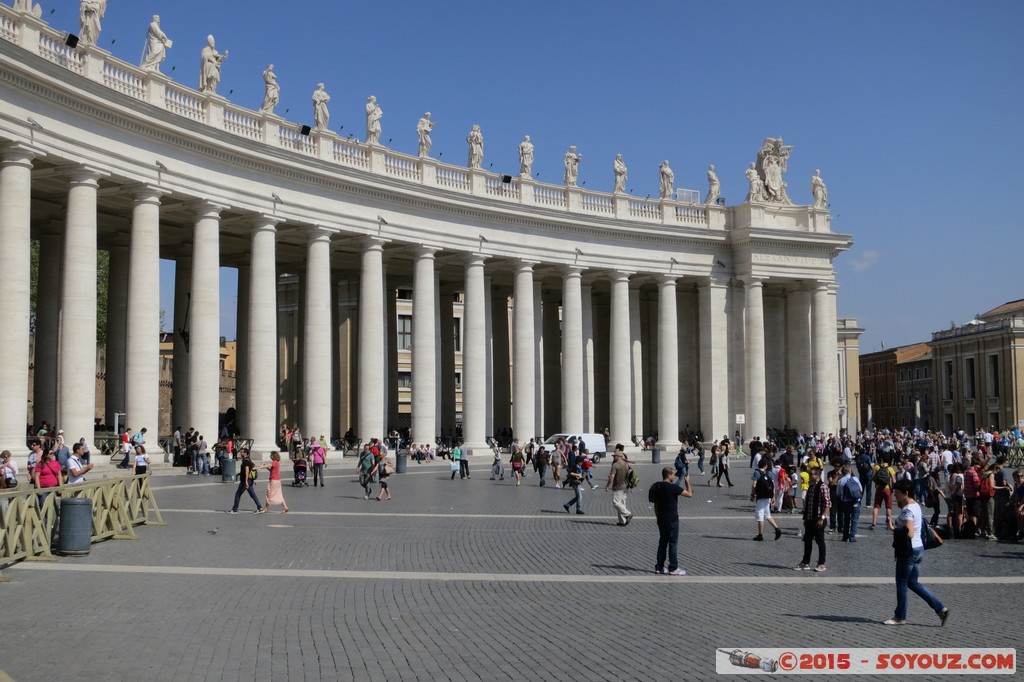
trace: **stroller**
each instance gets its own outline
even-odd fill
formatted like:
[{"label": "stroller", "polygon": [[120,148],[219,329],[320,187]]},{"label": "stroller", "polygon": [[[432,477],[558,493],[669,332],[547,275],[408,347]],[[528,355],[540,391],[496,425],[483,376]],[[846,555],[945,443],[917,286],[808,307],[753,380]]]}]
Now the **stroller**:
[{"label": "stroller", "polygon": [[307,476],[307,463],[304,457],[300,456],[293,460],[293,469],[294,479],[292,483],[292,487],[308,487]]}]

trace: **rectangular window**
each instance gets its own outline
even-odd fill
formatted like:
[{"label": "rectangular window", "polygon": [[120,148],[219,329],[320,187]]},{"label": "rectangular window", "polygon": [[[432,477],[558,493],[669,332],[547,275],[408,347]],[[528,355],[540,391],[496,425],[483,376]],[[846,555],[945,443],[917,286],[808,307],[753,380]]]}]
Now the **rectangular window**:
[{"label": "rectangular window", "polygon": [[412,346],[412,315],[399,315],[397,325],[397,346],[398,350],[411,350]]},{"label": "rectangular window", "polygon": [[987,395],[990,397],[1000,397],[1000,383],[999,360],[998,354],[993,354],[988,356],[987,377],[986,386],[987,384]]},{"label": "rectangular window", "polygon": [[397,300],[412,300],[413,295],[413,291],[410,289],[405,289],[399,288],[397,291]]},{"label": "rectangular window", "polygon": [[454,343],[454,352],[461,352],[461,318],[455,318],[453,327]]},{"label": "rectangular window", "polygon": [[944,387],[943,386],[945,400],[953,400],[953,361],[946,361],[945,366]]},{"label": "rectangular window", "polygon": [[[964,382],[964,399],[972,399],[976,397],[975,358],[965,358],[964,373],[965,371]],[[972,429],[967,433],[974,433]]]},{"label": "rectangular window", "polygon": [[412,389],[412,383],[411,372],[404,372],[400,371],[397,376],[398,388],[401,389]]},{"label": "rectangular window", "polygon": [[462,380],[461,373],[455,373],[455,391],[462,391]]}]

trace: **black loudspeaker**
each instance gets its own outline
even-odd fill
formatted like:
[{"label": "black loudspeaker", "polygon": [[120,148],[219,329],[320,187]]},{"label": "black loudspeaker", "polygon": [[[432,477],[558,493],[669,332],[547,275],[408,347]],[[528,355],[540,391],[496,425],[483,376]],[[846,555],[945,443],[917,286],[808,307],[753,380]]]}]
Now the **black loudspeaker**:
[{"label": "black loudspeaker", "polygon": [[307,125],[303,125],[300,129],[300,134],[306,136],[310,135],[311,131],[311,127]]},{"label": "black loudspeaker", "polygon": [[78,36],[69,33],[65,39],[65,45],[68,47],[73,49],[77,47],[79,40]]},{"label": "black loudspeaker", "polygon": [[508,175],[503,175],[502,178],[502,183],[506,184],[510,184],[512,181],[512,176]]}]

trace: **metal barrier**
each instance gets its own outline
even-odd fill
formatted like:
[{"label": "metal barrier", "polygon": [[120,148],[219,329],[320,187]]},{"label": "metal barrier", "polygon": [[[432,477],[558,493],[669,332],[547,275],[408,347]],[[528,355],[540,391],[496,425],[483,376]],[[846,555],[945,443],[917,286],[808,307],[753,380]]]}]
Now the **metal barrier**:
[{"label": "metal barrier", "polygon": [[1007,466],[1013,468],[1024,467],[1024,447],[1018,446],[1009,447],[1007,454],[1008,461]]},{"label": "metal barrier", "polygon": [[165,525],[149,484],[150,473],[134,476],[104,479],[44,489],[27,488],[0,492],[0,566],[23,560],[52,560],[54,533],[59,521],[59,500],[65,497],[92,500],[92,542],[108,539],[136,539],[135,524]]}]

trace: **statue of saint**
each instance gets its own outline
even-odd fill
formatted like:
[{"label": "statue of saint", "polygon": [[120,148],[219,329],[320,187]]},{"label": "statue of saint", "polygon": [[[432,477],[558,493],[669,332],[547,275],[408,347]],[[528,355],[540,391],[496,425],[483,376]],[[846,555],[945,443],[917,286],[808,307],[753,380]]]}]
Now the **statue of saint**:
[{"label": "statue of saint", "polygon": [[782,138],[765,138],[761,148],[758,153],[758,159],[755,167],[763,183],[763,200],[770,203],[791,204],[786,191],[787,184],[783,181],[783,175],[786,170],[788,158],[793,146],[784,146]]},{"label": "statue of saint", "polygon": [[624,193],[626,189],[627,173],[628,169],[622,158],[622,154],[617,154],[613,163],[614,179],[614,193]]},{"label": "statue of saint", "polygon": [[518,149],[521,168],[520,173],[520,177],[530,177],[532,172],[532,167],[534,160],[534,146],[530,140],[530,136],[526,135],[520,144]]},{"label": "statue of saint", "polygon": [[369,96],[365,106],[366,118],[366,144],[378,145],[382,130],[381,119],[383,115],[382,109],[377,103],[376,96]]},{"label": "statue of saint", "polygon": [[424,157],[428,156],[432,146],[432,142],[429,133],[434,129],[435,123],[430,119],[431,113],[426,111],[423,116],[418,122],[416,127],[416,131],[418,135],[418,153],[419,157]]},{"label": "statue of saint", "polygon": [[663,199],[671,199],[674,188],[674,173],[669,165],[669,161],[665,160],[659,167],[660,183],[660,197]]},{"label": "statue of saint", "polygon": [[141,68],[146,71],[160,71],[160,65],[164,60],[166,56],[166,50],[172,48],[172,42],[160,28],[160,19],[159,15],[154,15],[148,29],[147,41],[141,64]]},{"label": "statue of saint", "polygon": [[215,94],[216,90],[221,78],[221,67],[222,63],[228,56],[228,51],[222,54],[217,51],[215,47],[215,41],[213,35],[207,35],[207,46],[201,51],[200,92],[207,94]]},{"label": "statue of saint", "polygon": [[260,114],[273,114],[275,108],[279,101],[280,90],[274,70],[274,65],[270,63],[263,73],[263,77],[265,84],[265,95],[259,111]]},{"label": "statue of saint", "polygon": [[751,163],[749,167],[744,173],[749,183],[749,190],[746,199],[746,203],[755,202],[760,202],[764,200],[764,184],[757,171],[755,163]]},{"label": "statue of saint", "polygon": [[314,111],[314,130],[327,130],[330,116],[327,104],[330,100],[330,95],[324,90],[324,83],[318,83],[315,91],[312,96]]},{"label": "statue of saint", "polygon": [[815,170],[815,176],[812,178],[811,183],[813,198],[813,208],[827,209],[828,205],[828,191],[826,186],[820,175],[820,170]]},{"label": "statue of saint", "polygon": [[42,14],[42,9],[41,5],[32,2],[32,0],[14,0],[13,9],[16,11],[28,13],[37,18],[41,18]]},{"label": "statue of saint", "polygon": [[106,0],[81,0],[80,7],[80,31],[79,38],[81,43],[88,45],[97,45],[101,28],[101,20],[105,13],[107,4]]},{"label": "statue of saint", "polygon": [[710,165],[707,173],[707,177],[709,185],[709,189],[705,199],[705,205],[713,205],[720,195],[720,182],[714,170],[714,165]]},{"label": "statue of saint", "polygon": [[471,131],[466,139],[469,146],[468,168],[480,168],[483,159],[484,151],[484,145],[482,133],[478,124],[473,124]]},{"label": "statue of saint", "polygon": [[582,155],[576,152],[576,146],[570,146],[564,157],[564,164],[565,168],[564,177],[564,183],[569,187],[576,187],[578,178],[578,168],[579,164],[582,159]]}]

